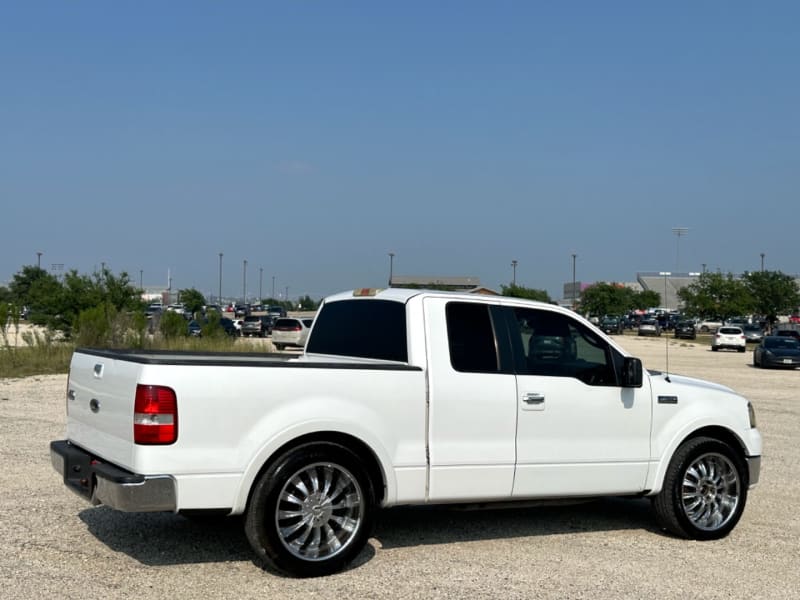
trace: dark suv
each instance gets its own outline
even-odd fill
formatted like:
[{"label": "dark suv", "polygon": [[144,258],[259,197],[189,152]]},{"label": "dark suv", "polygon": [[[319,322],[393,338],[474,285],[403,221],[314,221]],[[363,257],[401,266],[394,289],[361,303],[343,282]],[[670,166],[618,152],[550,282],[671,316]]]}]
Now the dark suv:
[{"label": "dark suv", "polygon": [[697,334],[695,324],[692,320],[681,320],[676,323],[674,331],[674,338],[696,339]]}]

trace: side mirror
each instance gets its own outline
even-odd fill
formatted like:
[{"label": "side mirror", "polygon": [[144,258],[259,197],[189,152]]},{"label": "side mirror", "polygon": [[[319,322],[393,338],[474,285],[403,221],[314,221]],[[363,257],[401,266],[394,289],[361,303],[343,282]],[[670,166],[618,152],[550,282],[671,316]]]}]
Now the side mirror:
[{"label": "side mirror", "polygon": [[621,386],[627,388],[637,388],[642,386],[643,382],[643,378],[642,363],[640,359],[632,357],[625,357],[622,368],[621,379]]}]

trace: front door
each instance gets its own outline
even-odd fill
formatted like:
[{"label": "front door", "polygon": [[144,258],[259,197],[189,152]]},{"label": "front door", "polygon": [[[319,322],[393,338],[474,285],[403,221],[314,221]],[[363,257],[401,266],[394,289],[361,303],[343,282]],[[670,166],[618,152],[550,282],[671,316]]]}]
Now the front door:
[{"label": "front door", "polygon": [[518,425],[517,432],[517,461],[513,491],[513,497],[548,497],[636,493],[644,489],[650,453],[651,403],[647,378],[642,388],[624,388],[618,385],[622,356],[597,332],[568,315],[548,309],[513,308],[513,317],[507,319],[516,356]]}]

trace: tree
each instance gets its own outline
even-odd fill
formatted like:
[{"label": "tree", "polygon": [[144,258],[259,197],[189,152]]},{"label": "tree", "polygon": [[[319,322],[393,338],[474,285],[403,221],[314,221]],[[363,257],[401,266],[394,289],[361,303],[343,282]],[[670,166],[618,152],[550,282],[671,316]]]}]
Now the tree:
[{"label": "tree", "polygon": [[742,280],[734,278],[732,274],[723,275],[719,273],[702,273],[695,282],[678,291],[678,295],[684,303],[686,314],[708,318],[719,318],[724,320],[733,316],[747,314],[751,312],[754,302],[749,290]]},{"label": "tree", "polygon": [[183,289],[179,291],[179,298],[188,311],[194,316],[206,305],[206,300],[203,294],[194,288],[187,289]]},{"label": "tree", "polygon": [[310,311],[317,310],[321,301],[314,301],[310,296],[306,295],[301,297],[298,301],[299,309],[305,311]]},{"label": "tree", "polygon": [[549,295],[545,290],[524,287],[514,284],[508,285],[510,286],[501,285],[501,295],[511,297],[521,298],[539,301],[543,302],[552,303],[552,300]]},{"label": "tree", "polygon": [[643,290],[634,294],[634,304],[632,309],[637,309],[644,310],[648,308],[657,306],[661,301],[661,295],[657,292],[653,290]]},{"label": "tree", "polygon": [[744,274],[744,284],[748,290],[753,302],[752,308],[755,313],[766,317],[770,327],[776,322],[778,314],[786,314],[795,310],[800,302],[800,291],[794,278],[779,271],[757,271]]},{"label": "tree", "polygon": [[588,287],[582,292],[580,300],[580,311],[592,315],[622,315],[638,306],[637,293],[631,288],[615,283],[597,283]]}]

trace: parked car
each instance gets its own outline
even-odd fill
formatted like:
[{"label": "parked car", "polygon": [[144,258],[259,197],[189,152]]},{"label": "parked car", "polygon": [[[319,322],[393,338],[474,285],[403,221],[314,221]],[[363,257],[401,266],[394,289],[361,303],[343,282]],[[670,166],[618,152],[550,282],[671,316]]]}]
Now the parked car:
[{"label": "parked car", "polygon": [[194,337],[202,337],[202,327],[200,323],[195,320],[191,320],[188,324],[188,332],[189,336]]},{"label": "parked car", "polygon": [[753,365],[762,368],[795,368],[800,366],[800,343],[791,337],[781,336],[765,336],[754,350],[753,357]]},{"label": "parked car", "polygon": [[735,326],[722,326],[717,330],[712,339],[712,343],[711,347],[712,351],[717,351],[720,349],[732,349],[741,352],[745,352],[746,348],[746,341],[744,333],[741,327]]},{"label": "parked car", "polygon": [[234,311],[235,316],[239,316],[244,317],[250,315],[251,312],[249,304],[237,304]]},{"label": "parked car", "polygon": [[272,333],[272,342],[276,349],[281,350],[288,346],[300,347],[304,347],[313,321],[313,319],[306,319],[285,317],[276,320]]},{"label": "parked car", "polygon": [[272,317],[266,316],[248,315],[243,319],[241,332],[243,336],[252,336],[265,337],[272,333],[273,325]]},{"label": "parked car", "polygon": [[243,319],[233,319],[232,322],[234,327],[236,331],[236,335],[237,335],[241,336],[242,332]]},{"label": "parked car", "polygon": [[681,339],[696,339],[696,335],[697,335],[694,321],[690,320],[682,320],[677,322],[674,331],[674,337]]},{"label": "parked car", "polygon": [[610,316],[606,316],[601,319],[599,327],[604,333],[613,334],[621,334],[624,332],[624,328],[622,320],[618,317]]},{"label": "parked car", "polygon": [[220,318],[220,324],[223,329],[225,333],[231,336],[235,336],[239,335],[239,331],[235,325],[233,320],[228,318]]},{"label": "parked car", "polygon": [[775,336],[788,337],[793,338],[800,341],[800,331],[795,330],[791,329],[778,329],[773,332],[774,337]]},{"label": "parked car", "polygon": [[764,337],[764,331],[759,325],[755,324],[747,324],[742,327],[744,334],[745,334],[746,342],[751,343],[757,343],[761,342]]},{"label": "parked car", "polygon": [[656,336],[661,336],[661,328],[658,322],[655,318],[643,318],[640,322],[638,329],[638,335],[641,336],[649,335]]},{"label": "parked car", "polygon": [[276,319],[287,316],[286,310],[281,306],[278,305],[268,306],[267,313],[268,315],[273,317]]},{"label": "parked car", "polygon": [[710,319],[706,319],[700,321],[697,325],[697,330],[703,333],[713,333],[722,326],[722,322],[719,320]]}]

